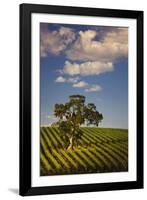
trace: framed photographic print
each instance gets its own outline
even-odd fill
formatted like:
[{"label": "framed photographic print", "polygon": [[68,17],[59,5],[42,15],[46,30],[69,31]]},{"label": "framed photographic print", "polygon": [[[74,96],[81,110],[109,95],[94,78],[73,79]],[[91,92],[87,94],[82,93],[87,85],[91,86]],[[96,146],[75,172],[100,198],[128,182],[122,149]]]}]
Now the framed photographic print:
[{"label": "framed photographic print", "polygon": [[143,188],[143,11],[135,11],[89,8],[58,6],[25,4],[21,4],[20,7],[20,195],[35,195],[65,193],[86,192]]}]

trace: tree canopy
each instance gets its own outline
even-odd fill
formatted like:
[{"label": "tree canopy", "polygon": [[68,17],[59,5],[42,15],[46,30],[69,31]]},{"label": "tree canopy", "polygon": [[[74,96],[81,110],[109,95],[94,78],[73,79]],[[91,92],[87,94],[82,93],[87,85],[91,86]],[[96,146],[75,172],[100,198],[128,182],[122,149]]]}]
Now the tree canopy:
[{"label": "tree canopy", "polygon": [[81,137],[82,133],[80,129],[80,127],[82,124],[86,124],[87,126],[92,125],[99,126],[99,124],[103,119],[103,115],[96,110],[96,107],[94,103],[88,103],[86,106],[85,101],[85,96],[84,96],[77,94],[78,95],[73,95],[69,96],[69,101],[64,104],[55,104],[54,111],[55,116],[58,117],[59,121],[57,123],[59,127],[60,133],[61,133],[63,138],[67,143],[67,148],[74,148],[74,146],[78,144],[78,139]]}]

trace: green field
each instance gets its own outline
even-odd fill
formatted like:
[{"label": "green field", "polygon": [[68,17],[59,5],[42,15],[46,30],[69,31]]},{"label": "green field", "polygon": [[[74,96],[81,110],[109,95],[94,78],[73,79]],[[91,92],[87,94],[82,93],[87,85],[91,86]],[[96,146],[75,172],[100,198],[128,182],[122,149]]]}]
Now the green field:
[{"label": "green field", "polygon": [[128,130],[124,129],[97,128],[82,127],[81,129],[83,133],[81,139],[79,139],[77,146],[74,150],[69,149],[67,151],[66,146],[63,140],[60,136],[59,131],[57,127],[41,127],[40,130],[40,176],[53,175],[69,174],[96,173],[115,172],[128,171]]}]

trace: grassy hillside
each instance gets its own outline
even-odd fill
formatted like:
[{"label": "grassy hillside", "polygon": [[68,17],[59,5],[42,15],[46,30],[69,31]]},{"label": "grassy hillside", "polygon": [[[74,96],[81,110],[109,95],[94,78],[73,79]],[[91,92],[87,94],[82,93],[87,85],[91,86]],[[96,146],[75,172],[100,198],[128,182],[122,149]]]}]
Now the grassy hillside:
[{"label": "grassy hillside", "polygon": [[96,128],[82,127],[81,129],[83,133],[82,137],[79,141],[76,148],[73,150],[67,150],[66,145],[60,136],[59,131],[57,127],[40,127],[40,150],[41,148],[40,157],[40,176],[50,175],[67,174],[90,173],[118,172],[123,171],[128,171],[128,130],[120,129]]}]

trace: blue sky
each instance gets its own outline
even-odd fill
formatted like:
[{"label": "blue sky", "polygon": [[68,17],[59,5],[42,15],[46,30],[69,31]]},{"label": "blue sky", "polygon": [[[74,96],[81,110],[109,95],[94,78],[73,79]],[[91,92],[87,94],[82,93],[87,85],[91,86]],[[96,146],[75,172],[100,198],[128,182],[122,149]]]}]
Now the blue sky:
[{"label": "blue sky", "polygon": [[128,28],[96,26],[94,26],[59,24],[41,24],[40,27],[40,120],[41,125],[47,125],[57,121],[53,114],[55,103],[63,103],[67,101],[69,95],[76,94],[83,94],[86,98],[86,103],[94,102],[97,107],[97,110],[103,114],[104,118],[101,125],[103,127],[109,127],[128,128]]}]

